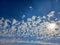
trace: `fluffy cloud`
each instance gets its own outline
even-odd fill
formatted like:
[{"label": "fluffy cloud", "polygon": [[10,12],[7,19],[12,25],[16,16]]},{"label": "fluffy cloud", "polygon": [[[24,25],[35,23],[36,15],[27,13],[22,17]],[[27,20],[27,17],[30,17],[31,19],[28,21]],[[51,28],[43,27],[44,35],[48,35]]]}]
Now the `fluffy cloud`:
[{"label": "fluffy cloud", "polygon": [[[60,38],[59,36],[60,36],[60,29],[59,29],[60,28],[60,20],[57,20],[57,18],[55,18],[55,20],[50,20],[50,18],[54,16],[55,11],[52,11],[47,15],[48,16],[48,18],[46,18],[46,16],[41,17],[41,16],[32,16],[32,18],[27,18],[27,21],[25,22],[23,20],[22,22],[19,21],[15,19],[12,19],[12,21],[10,20],[9,19],[7,20],[7,19],[2,18],[0,19],[0,29],[1,31],[0,31],[0,35],[5,36],[6,34],[7,36],[13,36],[13,35],[17,37],[19,36],[19,37],[24,37],[25,38],[25,37],[31,37],[31,38],[34,38],[35,37],[35,39],[37,40],[37,39],[51,39],[51,38]],[[55,23],[58,27],[54,29],[53,29],[54,31],[52,31],[52,29],[48,29],[47,26],[49,23]],[[42,20],[44,18],[44,21]],[[48,19],[48,21],[46,19]],[[25,16],[22,16],[25,17]],[[9,24],[9,23],[11,23]],[[2,32],[4,32],[2,33]],[[55,21],[56,20],[56,21]],[[33,40],[33,39],[32,40]]]}]

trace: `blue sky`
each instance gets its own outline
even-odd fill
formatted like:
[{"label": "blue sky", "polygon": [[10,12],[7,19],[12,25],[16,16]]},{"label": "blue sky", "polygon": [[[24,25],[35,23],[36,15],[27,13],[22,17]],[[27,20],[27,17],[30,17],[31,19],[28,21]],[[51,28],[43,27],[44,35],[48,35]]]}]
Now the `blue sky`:
[{"label": "blue sky", "polygon": [[[41,0],[22,0],[18,1],[18,0],[17,1],[11,0],[12,1],[8,0],[10,1],[5,0],[1,0],[3,1],[0,1],[1,3],[0,4],[0,8],[1,12],[0,10],[1,14],[0,12],[0,17],[10,18],[11,16],[11,18],[15,17],[13,18],[17,17],[15,18],[21,17],[24,13],[27,17],[30,16],[31,17],[33,15],[42,15],[40,16],[45,15],[48,13],[52,10],[55,10],[57,13],[60,9],[59,10],[60,6],[58,5],[60,5],[59,0],[56,2],[56,0],[47,0],[49,1],[45,0],[47,1]],[[32,6],[33,8],[33,10],[29,9],[29,6]]]},{"label": "blue sky", "polygon": [[[10,0],[8,1],[8,0],[2,0],[0,1],[0,20],[2,20],[2,18],[4,18],[4,21],[3,22],[4,23],[4,21],[6,21],[7,18],[10,21],[8,24],[10,25],[8,25],[8,31],[11,30],[9,27],[11,27],[11,26],[16,26],[15,23],[21,22],[20,26],[24,26],[23,24],[25,24],[26,23],[27,24],[30,20],[32,18],[32,20],[34,20],[34,21],[30,22],[32,23],[37,20],[37,18],[39,17],[39,19],[42,18],[41,20],[42,20],[43,23],[43,19],[44,21],[48,20],[48,22],[54,22],[55,23],[55,19],[57,18],[57,20],[56,23],[59,23],[59,20],[60,20],[60,0],[20,0],[19,2],[18,0]],[[55,37],[50,40],[47,39],[45,40],[44,38],[43,39],[38,39],[42,41],[45,41],[47,44],[49,41],[50,43],[60,43],[60,37],[59,38],[55,38]],[[35,37],[30,37],[30,36],[24,37],[25,35],[24,36],[21,36],[23,32],[20,33],[19,34],[21,34],[20,37],[19,36],[16,37],[15,35],[15,37],[17,39],[17,38],[21,38],[22,40],[28,40],[28,41],[34,40],[37,41],[37,39]],[[3,25],[2,28],[0,28],[0,32],[3,29],[7,30],[7,28],[6,27],[4,28],[4,24],[2,24]],[[4,38],[6,39],[7,37],[5,37],[0,35],[0,39],[3,39]],[[53,13],[51,15],[55,15],[51,17],[51,21],[49,17],[50,13]],[[14,35],[17,32],[17,30],[14,32]],[[36,20],[34,20],[35,16],[36,16]],[[32,26],[33,31],[34,30],[33,28],[36,28]],[[42,24],[40,23],[37,25],[38,28],[39,24]],[[44,26],[40,27],[40,29]],[[5,34],[8,34],[9,33],[10,34],[9,32]],[[24,30],[26,27],[23,28]],[[30,33],[29,31],[27,34]],[[54,36],[56,33],[54,33]],[[41,17],[39,17],[40,15]],[[28,29],[29,27],[27,27]],[[60,29],[58,31],[60,31]],[[44,34],[43,32],[42,34]],[[31,45],[33,45],[32,43]],[[4,35],[5,33],[3,34]],[[52,21],[52,20],[54,20]],[[10,22],[12,22],[10,23]],[[21,29],[22,30],[22,28]],[[42,36],[40,35],[40,36]],[[9,37],[8,38],[9,39]],[[14,38],[12,37],[12,38]],[[43,18],[42,17],[43,17]],[[52,18],[53,17],[53,18]],[[25,22],[24,22],[25,21]],[[19,25],[18,25],[19,26]],[[25,25],[26,26],[26,25]],[[6,28],[6,29],[5,28]],[[15,30],[15,29],[14,29]],[[40,32],[41,33],[41,32]],[[58,33],[57,33],[58,34]],[[35,35],[35,34],[34,34]],[[49,38],[49,37],[48,37]],[[28,38],[28,39],[27,39]],[[43,39],[44,39],[44,40]],[[28,44],[27,44],[28,45]],[[35,45],[35,44],[34,45]]]}]

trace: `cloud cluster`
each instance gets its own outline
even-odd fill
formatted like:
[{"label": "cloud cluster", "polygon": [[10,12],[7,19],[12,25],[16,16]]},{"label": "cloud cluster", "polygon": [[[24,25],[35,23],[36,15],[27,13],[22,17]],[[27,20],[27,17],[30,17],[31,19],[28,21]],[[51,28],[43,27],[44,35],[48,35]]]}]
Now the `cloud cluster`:
[{"label": "cloud cluster", "polygon": [[[54,17],[54,13],[55,13],[55,11],[52,11],[47,15],[47,17],[46,16],[41,17],[41,16],[32,16],[32,18],[27,18],[27,21],[26,22],[23,20],[23,21],[19,21],[15,19],[9,20],[9,19],[4,19],[4,18],[2,18],[0,19],[0,36],[8,36],[8,37],[18,37],[18,38],[23,37],[24,38],[26,37],[28,39],[27,37],[31,37],[32,38],[31,40],[33,40],[34,37],[37,41],[38,39],[51,39],[51,38],[60,38],[60,33],[59,33],[60,32],[60,20],[58,20],[56,17],[54,20],[51,20],[51,17]],[[48,23],[55,23],[58,27],[56,29],[54,29],[55,31],[51,31],[51,30],[47,29],[47,26],[46,26]],[[24,18],[25,16],[23,16]],[[48,17],[48,18],[47,17]],[[30,39],[30,38],[29,39]],[[22,39],[21,39],[22,40]]]}]

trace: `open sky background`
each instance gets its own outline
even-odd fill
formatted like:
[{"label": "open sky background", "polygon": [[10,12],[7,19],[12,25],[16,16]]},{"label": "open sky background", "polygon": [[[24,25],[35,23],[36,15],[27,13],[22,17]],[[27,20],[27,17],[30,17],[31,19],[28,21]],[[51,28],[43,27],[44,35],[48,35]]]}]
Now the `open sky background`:
[{"label": "open sky background", "polygon": [[[53,10],[56,11],[56,13],[58,16],[57,11],[58,13],[60,10],[60,0],[8,0],[10,1],[6,0],[1,0],[0,3],[0,17],[10,18],[14,18],[22,20],[21,19],[22,15],[26,15],[26,17],[31,17],[33,15],[38,15],[36,16],[40,15],[40,16],[48,14],[49,12]],[[31,5],[32,9],[28,7],[30,7]]]},{"label": "open sky background", "polygon": [[[41,16],[45,15],[45,16],[51,11],[55,11],[55,16],[56,18],[60,18],[60,0],[0,0],[0,18],[3,17],[7,19],[13,19],[14,18],[20,21],[23,20],[25,20],[26,21],[28,17],[32,17],[33,15],[37,16]],[[55,40],[57,41],[51,40],[52,42],[56,42],[60,43],[60,39]],[[25,18],[23,18],[21,17],[25,16]],[[33,45],[32,43],[31,45]],[[27,43],[27,45],[28,45],[28,44]],[[35,44],[34,43],[34,45],[35,45]]]}]

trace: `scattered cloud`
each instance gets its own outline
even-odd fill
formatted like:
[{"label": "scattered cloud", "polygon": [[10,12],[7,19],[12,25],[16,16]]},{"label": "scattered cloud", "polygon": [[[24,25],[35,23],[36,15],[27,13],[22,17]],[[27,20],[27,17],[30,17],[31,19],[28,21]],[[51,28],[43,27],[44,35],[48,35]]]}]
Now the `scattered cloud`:
[{"label": "scattered cloud", "polygon": [[[38,40],[38,39],[43,39],[43,40],[46,39],[48,40],[53,38],[60,38],[60,20],[57,19],[56,17],[55,20],[50,20],[51,17],[53,18],[55,11],[52,11],[47,15],[48,17],[47,19],[46,16],[41,17],[41,16],[33,16],[31,18],[27,18],[27,21],[26,22],[22,21],[22,22],[19,21],[15,19],[12,19],[12,21],[8,19],[9,20],[2,18],[0,19],[0,29],[1,31],[0,31],[0,35],[2,35],[4,36],[7,35],[7,36],[13,36],[14,35],[14,36],[17,36],[17,37],[20,36],[20,37],[24,37],[25,38],[25,37],[31,37],[31,38],[34,38],[35,37],[36,40]],[[47,25],[51,24],[51,23],[54,23],[54,25],[56,24],[57,25],[57,28],[53,28],[54,31],[52,31],[52,29],[50,29],[51,27],[48,30]],[[42,22],[43,17],[45,19],[44,21]],[[25,15],[23,15],[23,19],[25,17]],[[4,32],[2,33],[2,30],[4,30]],[[29,39],[27,38],[27,41],[29,41]],[[45,20],[48,19],[49,21]],[[6,34],[4,32],[7,32]],[[33,39],[30,39],[33,40]],[[55,20],[57,20],[55,21]],[[8,23],[8,22],[10,22]],[[20,38],[22,40],[22,39]],[[30,7],[31,8],[31,7]],[[9,24],[10,23],[10,24]],[[52,24],[53,25],[53,24]],[[56,27],[56,26],[55,26]]]}]

